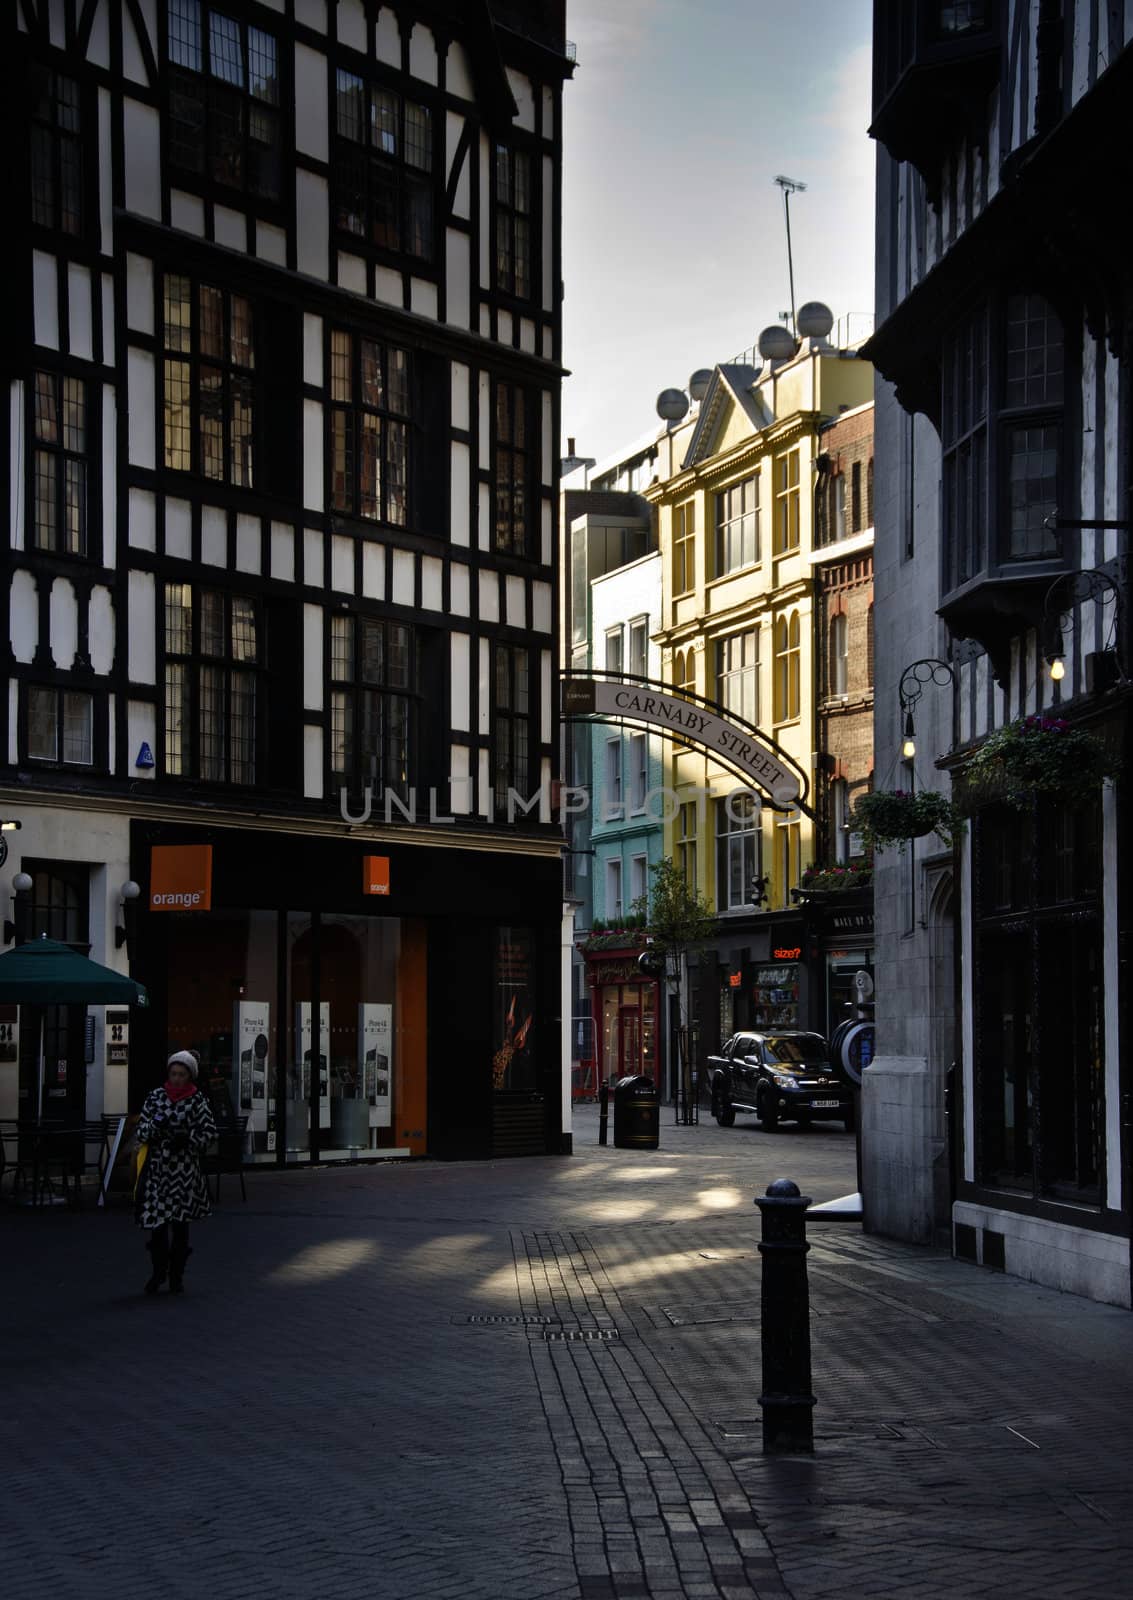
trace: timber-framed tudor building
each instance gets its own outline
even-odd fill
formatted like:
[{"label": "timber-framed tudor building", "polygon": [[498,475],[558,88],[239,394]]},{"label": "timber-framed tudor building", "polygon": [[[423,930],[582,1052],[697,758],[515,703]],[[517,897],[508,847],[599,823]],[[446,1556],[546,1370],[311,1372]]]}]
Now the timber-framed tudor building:
[{"label": "timber-framed tudor building", "polygon": [[[1130,897],[1130,390],[1133,290],[1118,198],[1128,191],[1133,32],[1129,9],[1095,0],[995,0],[965,5],[875,0],[873,130],[878,143],[877,327],[865,350],[881,376],[876,397],[876,744],[879,787],[934,787],[954,794],[971,814],[954,850],[935,835],[878,858],[873,879],[878,958],[877,1055],[862,1082],[862,1190],[866,1228],[920,1240],[949,1235],[958,1255],[1049,1285],[1129,1306],[1131,1277],[1129,977]],[[1071,733],[1098,757],[1069,784],[1009,786],[979,778],[979,752],[1020,738],[1055,741]],[[915,701],[915,756],[902,762],[910,691]]]},{"label": "timber-framed tudor building", "polygon": [[50,934],[134,975],[149,989],[150,1008],[112,1017],[75,1007],[50,1010],[41,1062],[30,1007],[10,1017],[0,1069],[0,1116],[77,1118],[135,1109],[173,1047],[196,1048],[216,1102],[247,1121],[248,1152],[262,1162],[389,1154],[482,1155],[570,1148],[561,1081],[562,883],[559,834],[548,806],[507,812],[508,792],[550,795],[557,776],[556,554],[560,359],[561,90],[571,71],[562,0],[381,4],[360,0],[18,0],[3,12],[8,235],[0,352],[8,394],[2,803],[8,849],[0,885],[15,940]]}]

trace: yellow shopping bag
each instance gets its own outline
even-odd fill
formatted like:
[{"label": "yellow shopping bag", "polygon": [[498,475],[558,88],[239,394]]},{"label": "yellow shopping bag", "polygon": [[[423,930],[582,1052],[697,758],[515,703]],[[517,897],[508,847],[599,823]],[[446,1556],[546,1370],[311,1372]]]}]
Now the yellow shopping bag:
[{"label": "yellow shopping bag", "polygon": [[141,1198],[141,1190],[142,1176],[149,1150],[148,1144],[140,1144],[135,1152],[133,1159],[133,1175],[132,1192],[135,1203]]}]

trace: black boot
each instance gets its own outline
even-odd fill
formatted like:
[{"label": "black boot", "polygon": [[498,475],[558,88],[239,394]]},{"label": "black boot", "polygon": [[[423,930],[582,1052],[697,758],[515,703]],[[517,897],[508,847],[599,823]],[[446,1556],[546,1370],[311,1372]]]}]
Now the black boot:
[{"label": "black boot", "polygon": [[168,1233],[164,1227],[154,1231],[146,1247],[151,1256],[153,1270],[151,1276],[144,1286],[144,1292],[148,1295],[156,1294],[165,1281],[170,1263]]},{"label": "black boot", "polygon": [[192,1249],[186,1244],[178,1242],[174,1246],[170,1256],[169,1281],[169,1287],[170,1293],[178,1294],[183,1292],[184,1285],[183,1280],[185,1266],[188,1258],[192,1253]]}]

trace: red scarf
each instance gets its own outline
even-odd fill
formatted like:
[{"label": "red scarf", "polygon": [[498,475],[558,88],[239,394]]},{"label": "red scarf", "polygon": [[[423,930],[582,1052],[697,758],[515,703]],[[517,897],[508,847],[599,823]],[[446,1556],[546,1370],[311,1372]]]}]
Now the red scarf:
[{"label": "red scarf", "polygon": [[175,1104],[190,1097],[197,1092],[198,1085],[190,1079],[182,1083],[176,1085],[169,1081],[164,1084],[164,1090],[170,1100]]}]

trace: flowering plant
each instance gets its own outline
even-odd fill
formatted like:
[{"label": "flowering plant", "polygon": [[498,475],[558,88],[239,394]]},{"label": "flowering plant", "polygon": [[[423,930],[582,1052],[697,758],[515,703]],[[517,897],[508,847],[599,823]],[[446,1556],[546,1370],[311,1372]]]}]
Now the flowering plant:
[{"label": "flowering plant", "polygon": [[1056,717],[1035,714],[1018,719],[994,731],[970,759],[963,774],[970,801],[988,790],[1016,809],[1026,810],[1037,793],[1068,798],[1093,792],[1104,778],[1115,777],[1119,764],[1098,736]]},{"label": "flowering plant", "polygon": [[852,830],[860,833],[867,848],[880,849],[895,845],[900,850],[908,840],[925,836],[934,831],[950,846],[963,825],[951,800],[938,792],[925,790],[915,792],[899,790],[895,791],[871,791],[859,797],[855,804],[851,824]]},{"label": "flowering plant", "polygon": [[873,870],[871,862],[848,863],[844,866],[824,867],[817,865],[808,866],[800,877],[799,888],[803,893],[848,890],[871,885]]}]

